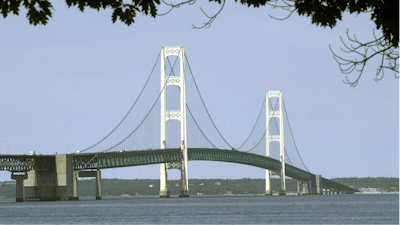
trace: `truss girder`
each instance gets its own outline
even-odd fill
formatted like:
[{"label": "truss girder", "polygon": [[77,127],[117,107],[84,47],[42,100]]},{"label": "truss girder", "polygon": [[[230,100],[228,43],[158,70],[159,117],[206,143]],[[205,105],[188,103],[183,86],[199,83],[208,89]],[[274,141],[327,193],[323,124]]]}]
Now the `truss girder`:
[{"label": "truss girder", "polygon": [[[74,155],[74,170],[87,169],[99,169],[123,167],[154,164],[179,162],[181,158],[180,149],[162,149],[158,150],[127,151],[117,152],[111,152],[99,154],[98,161],[96,156],[88,165],[86,165],[95,155],[95,153],[90,153]],[[191,161],[199,160],[229,162],[243,164],[271,170],[280,170],[281,166],[281,162],[272,158],[254,154],[236,151],[215,149],[188,148],[188,160]],[[286,175],[295,179],[302,180],[310,180],[312,175],[312,174],[292,166],[286,164]]]},{"label": "truss girder", "polygon": [[[96,153],[73,154],[73,164],[74,170],[89,169],[101,169],[145,165],[154,164],[179,162],[181,158],[181,149],[161,149],[159,150],[152,150],[130,151],[114,152],[100,153],[97,160]],[[193,161],[217,161],[243,164],[271,170],[279,170],[281,166],[280,161],[274,159],[259,155],[231,150],[191,148],[190,148],[188,150],[188,160]],[[55,170],[55,155],[47,155],[43,156],[39,155],[0,155],[0,170],[4,170],[12,172],[27,172],[31,170]],[[312,180],[315,175],[290,165],[286,164],[286,176],[299,180]],[[356,190],[352,188],[324,178],[322,178],[322,188],[339,191],[344,191],[347,193],[354,193]]]},{"label": "truss girder", "polygon": [[53,169],[54,166],[55,156],[50,156],[22,155],[0,155],[0,170],[4,170],[12,172],[26,172],[32,170],[49,170]]}]

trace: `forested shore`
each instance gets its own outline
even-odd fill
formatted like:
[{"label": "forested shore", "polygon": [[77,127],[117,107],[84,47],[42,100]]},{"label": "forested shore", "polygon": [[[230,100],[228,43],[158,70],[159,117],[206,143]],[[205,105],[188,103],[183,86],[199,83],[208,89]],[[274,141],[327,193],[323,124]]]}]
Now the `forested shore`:
[{"label": "forested shore", "polygon": [[[263,194],[265,186],[265,179],[248,179],[189,179],[189,189],[191,195],[230,195]],[[132,180],[118,179],[102,179],[102,196],[147,196],[159,194],[159,179],[136,179]],[[331,180],[353,187],[356,189],[367,188],[383,193],[399,191],[399,178],[386,178],[382,177],[374,178],[369,177],[365,178],[335,178]],[[78,193],[80,197],[91,196],[95,195],[95,179],[78,180]],[[0,183],[0,197],[6,198],[15,197],[15,181],[5,181]],[[168,183],[171,195],[178,195],[180,188],[180,180],[169,180]],[[290,179],[286,179],[287,192],[295,193],[297,190],[297,184],[296,180]],[[278,192],[280,187],[280,179],[271,179],[271,185],[274,192]]]}]

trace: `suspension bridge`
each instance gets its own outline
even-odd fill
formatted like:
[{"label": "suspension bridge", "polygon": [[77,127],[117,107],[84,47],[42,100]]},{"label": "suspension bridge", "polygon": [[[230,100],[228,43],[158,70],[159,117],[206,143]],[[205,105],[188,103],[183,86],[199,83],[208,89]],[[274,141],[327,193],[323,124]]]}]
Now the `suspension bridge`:
[{"label": "suspension bridge", "polygon": [[[262,103],[260,111],[252,129],[242,144],[236,148],[226,140],[216,125],[202,97],[184,49],[182,45],[175,47],[162,47],[155,63],[142,89],[131,107],[119,123],[107,134],[97,142],[86,148],[78,150],[74,154],[36,155],[34,151],[29,155],[0,155],[0,170],[10,170],[12,179],[16,180],[16,201],[67,200],[78,200],[78,177],[96,177],[96,199],[101,199],[101,170],[115,168],[155,164],[160,164],[160,197],[170,197],[168,186],[168,170],[180,169],[181,183],[180,197],[189,197],[188,161],[218,161],[242,164],[265,169],[265,195],[273,195],[270,180],[275,174],[281,178],[279,195],[286,195],[286,176],[297,180],[298,194],[355,193],[356,189],[325,179],[320,175],[311,173],[304,163],[296,144],[283,98],[283,91],[268,90]],[[284,130],[289,130],[291,139],[285,138]],[[161,83],[158,76],[153,74],[161,74]],[[159,61],[161,66],[157,67]]]}]

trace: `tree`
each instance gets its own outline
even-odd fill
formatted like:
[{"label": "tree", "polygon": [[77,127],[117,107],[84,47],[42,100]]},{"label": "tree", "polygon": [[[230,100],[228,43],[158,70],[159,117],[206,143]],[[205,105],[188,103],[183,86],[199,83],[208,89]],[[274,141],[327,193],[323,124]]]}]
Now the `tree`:
[{"label": "tree", "polygon": [[[361,77],[367,62],[376,57],[381,57],[380,63],[377,67],[377,71],[374,79],[377,81],[383,79],[385,69],[394,72],[394,77],[399,79],[399,66],[398,62],[399,56],[398,46],[399,40],[399,0],[240,0],[240,4],[255,8],[268,5],[274,8],[280,8],[288,11],[288,16],[284,20],[297,11],[297,15],[311,17],[311,22],[317,26],[334,28],[336,25],[337,21],[342,19],[342,14],[346,12],[358,14],[363,13],[371,13],[371,20],[376,24],[376,29],[382,31],[382,36],[376,37],[374,32],[374,40],[364,43],[359,41],[355,35],[350,35],[348,31],[346,36],[350,44],[348,44],[341,38],[344,48],[341,48],[344,53],[357,56],[362,58],[351,59],[347,59],[332,51],[334,58],[339,65],[342,73],[347,74],[357,71],[359,76],[351,82],[346,75],[344,82],[353,87],[357,85]],[[130,3],[126,3],[122,0],[64,0],[69,7],[73,6],[77,7],[83,12],[86,8],[90,8],[98,10],[109,8],[113,9],[112,18],[113,23],[119,20],[129,26],[133,23],[137,13],[141,13],[155,17],[165,15],[172,11],[173,9],[185,4],[194,4],[196,0],[189,0],[174,4],[161,0],[163,4],[169,6],[170,10],[162,14],[158,14],[157,5],[161,4],[160,0],[134,0]],[[37,25],[46,25],[48,21],[52,16],[52,12],[53,6],[49,0],[0,0],[0,8],[2,16],[6,18],[10,12],[18,16],[21,6],[27,10],[26,16],[30,24]],[[220,10],[215,15],[210,16],[201,9],[209,20],[200,27],[192,26],[198,29],[207,27],[208,28],[222,11],[225,4],[225,0],[208,0],[211,2],[215,2],[222,5]]]}]

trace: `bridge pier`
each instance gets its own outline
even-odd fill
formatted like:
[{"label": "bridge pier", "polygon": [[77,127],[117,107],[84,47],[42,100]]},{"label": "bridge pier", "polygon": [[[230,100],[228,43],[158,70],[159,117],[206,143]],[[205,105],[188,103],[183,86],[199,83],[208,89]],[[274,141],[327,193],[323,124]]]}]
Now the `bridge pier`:
[{"label": "bridge pier", "polygon": [[32,170],[27,173],[28,178],[24,183],[25,197],[24,201],[48,201],[71,200],[77,200],[74,197],[74,183],[72,155],[57,155],[53,158],[50,157],[42,159],[41,163],[46,164],[47,169],[41,170]]},{"label": "bridge pier", "polygon": [[78,183],[79,171],[73,171],[73,195],[72,200],[79,200],[78,191]]},{"label": "bridge pier", "polygon": [[11,175],[11,179],[16,180],[16,202],[23,202],[23,184],[24,182],[22,181],[28,178],[28,175],[26,173],[22,175],[22,174],[15,175],[13,172]]},{"label": "bridge pier", "polygon": [[315,191],[314,189],[315,194],[322,194],[322,176],[320,175],[315,175]]},{"label": "bridge pier", "polygon": [[321,175],[313,175],[311,180],[308,181],[308,186],[309,194],[322,194],[322,179]]},{"label": "bridge pier", "polygon": [[265,195],[272,195],[271,184],[270,178],[271,176],[271,172],[270,170],[266,170],[266,174],[265,185],[266,183],[265,187],[266,187],[265,191]]},{"label": "bridge pier", "polygon": [[301,195],[302,194],[301,191],[301,181],[299,180],[297,180],[297,195]]},{"label": "bridge pier", "polygon": [[[78,175],[78,177],[95,177],[96,195],[96,200],[100,200],[102,199],[101,188],[101,170],[96,170],[98,171],[80,171]],[[76,191],[77,193],[77,190]]]},{"label": "bridge pier", "polygon": [[96,181],[96,200],[100,200],[102,199],[101,190],[101,171],[99,170],[95,171],[97,172]]},{"label": "bridge pier", "polygon": [[309,181],[301,181],[303,188],[302,194],[304,195],[309,194]]},{"label": "bridge pier", "polygon": [[281,170],[280,181],[281,185],[280,185],[281,187],[279,193],[279,195],[286,195],[286,189],[285,174],[284,169],[282,172]]},{"label": "bridge pier", "polygon": [[170,193],[168,190],[168,164],[166,163],[161,163],[160,166],[160,194],[159,192],[160,198],[170,198]]}]

